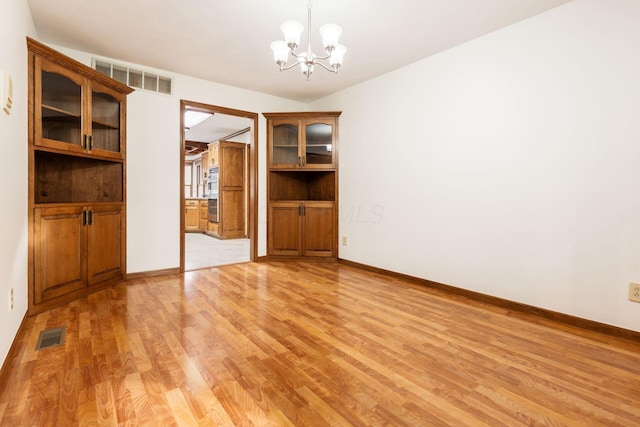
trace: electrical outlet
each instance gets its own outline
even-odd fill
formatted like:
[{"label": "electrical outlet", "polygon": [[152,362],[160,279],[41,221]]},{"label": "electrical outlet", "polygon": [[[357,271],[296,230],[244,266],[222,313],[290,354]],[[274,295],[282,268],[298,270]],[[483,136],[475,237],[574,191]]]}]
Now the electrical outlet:
[{"label": "electrical outlet", "polygon": [[12,311],[14,307],[14,290],[12,287],[10,290],[10,310]]},{"label": "electrical outlet", "polygon": [[347,236],[342,236],[342,244],[343,246],[347,246]]},{"label": "electrical outlet", "polygon": [[640,302],[640,284],[636,283],[630,283],[629,288],[629,300],[637,302]]}]

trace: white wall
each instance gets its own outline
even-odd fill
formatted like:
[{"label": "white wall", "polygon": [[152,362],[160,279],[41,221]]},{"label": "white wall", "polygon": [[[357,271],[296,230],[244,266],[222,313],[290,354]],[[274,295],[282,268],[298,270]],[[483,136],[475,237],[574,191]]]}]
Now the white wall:
[{"label": "white wall", "polygon": [[578,0],[311,104],[309,110],[344,110],[340,122],[340,234],[348,237],[348,246],[340,246],[340,257],[346,259],[629,329],[640,332],[640,305],[627,300],[628,282],[640,280],[640,4],[638,0]]},{"label": "white wall", "polygon": [[[3,0],[0,4],[0,69],[10,74],[13,82],[13,106],[10,115],[6,115],[0,106],[0,140],[2,152],[0,160],[0,233],[0,367],[4,362],[20,324],[25,315],[28,306],[27,285],[27,110],[27,60],[26,35],[35,36],[35,30],[26,0]],[[14,288],[14,309],[10,311],[10,288]]]},{"label": "white wall", "polygon": [[[137,90],[128,96],[127,109],[127,267],[128,273],[153,271],[179,267],[180,261],[180,173],[180,99],[258,113],[273,111],[305,111],[308,105],[289,100],[207,81],[112,59],[105,59],[174,78],[174,90],[172,96]],[[258,125],[259,184],[258,257],[266,254],[266,121],[260,113]],[[57,50],[90,66],[92,55],[58,46],[52,46]]]}]

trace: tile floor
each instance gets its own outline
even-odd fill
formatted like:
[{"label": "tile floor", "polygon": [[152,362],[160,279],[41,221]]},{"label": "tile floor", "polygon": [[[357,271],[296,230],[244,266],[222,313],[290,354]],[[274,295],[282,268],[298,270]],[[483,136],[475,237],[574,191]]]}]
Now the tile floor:
[{"label": "tile floor", "polygon": [[249,262],[250,258],[250,239],[231,239],[223,240],[212,237],[202,233],[185,233],[185,270],[188,271],[223,265],[245,262]]}]

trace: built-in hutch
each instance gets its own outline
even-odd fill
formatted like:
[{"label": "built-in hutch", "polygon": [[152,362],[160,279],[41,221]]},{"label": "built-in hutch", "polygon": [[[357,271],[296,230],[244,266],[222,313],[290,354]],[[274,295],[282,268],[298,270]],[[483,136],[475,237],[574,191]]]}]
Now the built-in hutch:
[{"label": "built-in hutch", "polygon": [[267,204],[267,258],[316,259],[337,260],[338,208],[338,119],[341,112],[305,112],[303,113],[263,113],[267,120],[268,171],[267,182],[268,199]]},{"label": "built-in hutch", "polygon": [[125,215],[125,162],[126,96],[132,89],[34,40],[27,38],[29,65],[29,186],[29,313],[33,314],[98,290],[122,280],[126,274],[125,255],[126,232]]}]

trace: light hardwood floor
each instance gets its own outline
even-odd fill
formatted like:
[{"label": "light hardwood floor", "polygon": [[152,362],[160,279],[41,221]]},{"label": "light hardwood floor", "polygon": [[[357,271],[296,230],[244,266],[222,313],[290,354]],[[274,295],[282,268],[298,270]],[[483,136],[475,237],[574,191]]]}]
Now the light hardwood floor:
[{"label": "light hardwood floor", "polygon": [[[183,426],[235,425],[310,426],[535,426],[640,426],[640,344],[585,331],[476,302],[408,282],[333,263],[247,263],[176,275],[131,281],[28,319],[0,388],[0,426],[118,425]],[[64,346],[34,351],[40,330],[66,325],[67,335]]]}]

